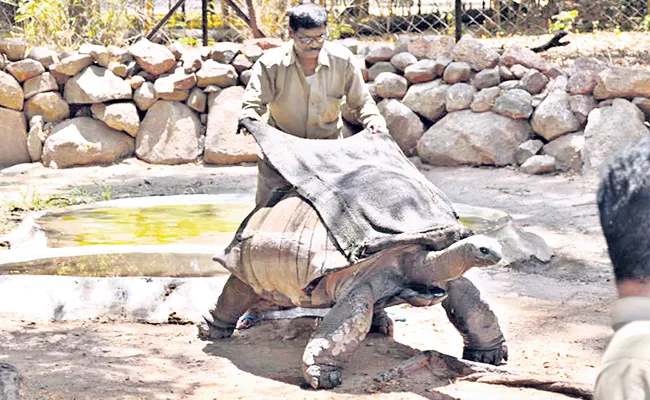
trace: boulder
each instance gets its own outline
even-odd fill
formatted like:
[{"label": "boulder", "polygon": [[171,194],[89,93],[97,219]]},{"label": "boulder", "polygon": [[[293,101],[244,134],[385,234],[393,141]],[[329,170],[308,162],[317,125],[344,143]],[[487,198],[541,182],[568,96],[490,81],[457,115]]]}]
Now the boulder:
[{"label": "boulder", "polygon": [[24,60],[13,62],[9,64],[5,67],[5,71],[9,73],[20,82],[23,82],[27,80],[37,76],[45,72],[43,65],[39,62],[35,60],[31,59],[24,59]]},{"label": "boulder", "polygon": [[207,95],[199,88],[192,89],[186,102],[188,106],[197,112],[202,113],[206,112],[207,100]]},{"label": "boulder", "polygon": [[450,36],[432,35],[420,35],[412,38],[408,45],[408,52],[412,54],[419,59],[435,59],[439,56],[443,56],[450,57],[453,48],[455,44],[454,38]]},{"label": "boulder", "polygon": [[27,163],[31,161],[31,159],[28,151],[26,125],[25,117],[22,112],[0,107],[0,120],[3,124],[0,124],[0,167],[8,167],[16,164]]},{"label": "boulder", "polygon": [[176,59],[173,53],[163,45],[153,43],[148,40],[143,38],[136,43],[130,46],[129,51],[136,61],[140,68],[154,75],[160,75],[172,69],[176,64]]},{"label": "boulder", "polygon": [[398,71],[402,72],[409,66],[417,62],[418,61],[416,57],[410,53],[406,52],[403,52],[396,54],[391,58],[390,62]]},{"label": "boulder", "polygon": [[238,74],[240,74],[245,71],[251,69],[253,65],[253,62],[247,57],[243,54],[239,54],[232,60],[231,64],[235,69]]},{"label": "boulder", "polygon": [[633,100],[633,104],[634,104],[642,111],[643,111],[646,117],[646,120],[650,121],[650,98],[636,97]]},{"label": "boulder", "polygon": [[613,155],[631,143],[649,135],[648,129],[644,124],[644,114],[632,103],[624,99],[614,99],[612,105],[594,109],[589,115],[584,135],[585,140],[583,154],[583,173],[589,176],[598,176],[602,168],[610,162]]},{"label": "boulder", "polygon": [[195,73],[198,81],[197,84],[200,87],[205,87],[209,85],[216,85],[223,88],[237,85],[238,76],[234,67],[230,65],[224,64],[211,60],[207,60],[203,64],[200,70]]},{"label": "boulder", "polygon": [[371,66],[368,70],[368,80],[373,81],[377,78],[378,75],[384,72],[395,73],[397,72],[396,68],[389,62],[385,61],[380,61]]},{"label": "boulder", "polygon": [[28,151],[30,158],[32,162],[37,162],[41,160],[43,148],[43,144],[47,136],[44,130],[44,126],[45,122],[42,116],[37,115],[30,119],[29,130],[27,137],[27,143]]},{"label": "boulder", "polygon": [[571,75],[568,81],[567,89],[572,94],[591,94],[596,86],[597,82],[596,79],[598,74],[607,68],[606,64],[597,59],[589,57],[583,57],[575,60],[571,68]]},{"label": "boulder", "polygon": [[49,68],[51,64],[59,63],[58,52],[44,47],[37,47],[32,48],[27,56],[29,58],[37,61],[41,63],[44,68]]},{"label": "boulder", "polygon": [[597,84],[593,92],[594,97],[598,100],[619,97],[650,97],[650,70],[640,70],[624,68],[608,68],[599,73],[597,77]]},{"label": "boulder", "polygon": [[375,80],[375,88],[377,95],[383,98],[403,98],[407,91],[408,85],[407,80],[403,77],[394,73],[388,72],[382,72]]},{"label": "boulder", "polygon": [[471,68],[468,63],[460,62],[452,62],[446,67],[442,76],[444,81],[449,84],[454,84],[459,82],[468,81],[471,75]]},{"label": "boulder", "polygon": [[485,69],[477,73],[474,79],[473,83],[476,88],[480,90],[482,89],[499,85],[501,82],[501,77],[498,68],[494,68],[490,69]]},{"label": "boulder", "polygon": [[424,59],[417,62],[406,67],[404,71],[404,75],[410,83],[421,83],[431,81],[438,76],[435,70],[435,61],[427,59]]},{"label": "boulder", "polygon": [[93,116],[112,128],[118,130],[128,133],[131,137],[136,137],[140,126],[140,118],[135,104],[130,102],[123,102],[125,103],[99,104],[92,104],[91,111]]},{"label": "boulder", "polygon": [[505,81],[517,79],[508,67],[502,65],[500,66],[499,67],[499,73],[502,81]]},{"label": "boulder", "polygon": [[543,147],[543,141],[534,139],[536,140],[528,140],[524,142],[519,145],[515,154],[515,158],[517,162],[517,164],[522,165],[527,160],[538,153]]},{"label": "boulder", "polygon": [[24,92],[19,82],[12,76],[0,70],[0,106],[19,111],[23,109],[24,97]]},{"label": "boulder", "polygon": [[502,166],[516,163],[515,156],[519,144],[529,139],[532,132],[529,123],[525,120],[516,120],[490,112],[480,113],[475,113],[470,110],[464,110],[448,114],[424,133],[417,146],[418,153],[422,160],[430,164],[451,166],[464,164],[473,165],[487,165]]},{"label": "boulder", "polygon": [[404,104],[419,115],[433,122],[441,118],[446,112],[446,93],[449,87],[440,80],[416,84],[410,87],[402,100]]},{"label": "boulder", "polygon": [[497,87],[491,87],[484,89],[480,90],[474,97],[471,106],[472,111],[477,112],[483,112],[490,111],[495,102],[496,98],[500,95],[501,89]]},{"label": "boulder", "polygon": [[582,153],[585,141],[584,132],[573,132],[559,137],[545,145],[542,149],[542,153],[554,157],[556,161],[556,169],[563,171],[572,171],[578,173],[580,173],[582,169]]},{"label": "boulder", "polygon": [[200,145],[201,129],[201,123],[196,113],[186,105],[175,101],[159,100],[149,108],[144,119],[141,123],[136,140],[136,155],[141,159],[153,164],[165,164],[172,165],[192,162],[196,161],[203,150]]},{"label": "boulder", "polygon": [[41,115],[46,122],[58,122],[70,117],[70,110],[68,104],[61,96],[58,92],[47,92],[36,94],[25,103],[25,112],[28,119],[36,115]]},{"label": "boulder", "polygon": [[520,64],[516,64],[510,67],[510,71],[514,77],[514,78],[519,79],[521,79],[529,70],[530,69]]},{"label": "boulder", "polygon": [[439,56],[435,59],[434,64],[434,70],[437,76],[438,76],[442,77],[447,66],[453,62],[453,59],[449,57],[442,55],[444,56]]},{"label": "boulder", "polygon": [[27,41],[23,38],[4,38],[0,40],[0,53],[4,53],[10,61],[19,61],[25,58],[25,54],[27,46]]},{"label": "boulder", "polygon": [[54,126],[51,132],[45,141],[43,149],[42,160],[43,164],[51,168],[65,168],[77,165],[82,165],[112,163],[121,158],[133,155],[134,149],[134,139],[128,135],[108,127],[100,121],[87,117],[79,117],[64,121]]},{"label": "boulder", "polygon": [[99,66],[90,66],[81,73],[71,78],[65,83],[64,96],[67,102],[71,104],[89,104],[100,103],[115,100],[132,99],[132,90],[130,84],[126,81],[117,76],[111,71]]},{"label": "boulder", "polygon": [[239,53],[241,45],[236,43],[230,42],[217,42],[212,45],[209,55],[209,58],[220,63],[226,64],[230,64]]},{"label": "boulder", "polygon": [[255,162],[257,159],[258,147],[252,135],[237,134],[238,120],[238,112],[243,102],[244,88],[235,86],[210,95],[208,100],[209,108],[208,121],[205,146],[204,162],[212,164],[236,164],[244,162]]},{"label": "boulder", "polygon": [[525,90],[533,95],[541,93],[546,87],[550,80],[544,75],[538,71],[533,69],[530,69],[523,75],[519,83],[519,88]]},{"label": "boulder", "polygon": [[369,64],[373,64],[382,61],[390,61],[395,54],[394,46],[389,44],[379,43],[373,43],[366,47],[365,59]]},{"label": "boulder", "polygon": [[574,95],[569,97],[569,105],[571,110],[581,126],[585,124],[588,116],[591,111],[596,108],[597,104],[595,100],[592,96],[584,95]]},{"label": "boulder", "polygon": [[464,62],[470,65],[473,70],[480,71],[496,67],[499,61],[499,54],[494,50],[484,45],[480,41],[465,35],[453,48],[450,56],[456,61]]},{"label": "boulder", "polygon": [[476,92],[473,86],[465,83],[458,83],[448,88],[446,95],[446,109],[448,112],[452,112],[470,108]]},{"label": "boulder", "polygon": [[528,119],[533,112],[532,101],[532,96],[527,92],[521,89],[510,89],[503,94],[497,97],[492,108],[492,112],[515,119]]},{"label": "boulder", "polygon": [[549,69],[548,65],[541,55],[532,51],[528,48],[520,46],[514,46],[507,48],[501,57],[501,64],[509,67],[518,64],[528,68],[533,68],[543,72],[547,71]]},{"label": "boulder", "polygon": [[424,126],[418,116],[406,106],[399,101],[394,99],[387,99],[380,102],[378,105],[380,112],[386,120],[389,132],[398,145],[406,155],[411,155],[415,154],[417,144],[419,140],[424,132]]},{"label": "boulder", "polygon": [[571,110],[569,102],[570,97],[567,93],[561,92],[555,92],[548,95],[535,111],[531,121],[533,129],[536,133],[548,140],[552,140],[566,133],[578,131],[580,127],[580,123]]},{"label": "boulder", "polygon": [[25,99],[28,99],[34,96],[35,94],[53,91],[58,91],[58,85],[55,79],[50,73],[46,72],[41,75],[36,76],[28,80],[24,84],[24,91]]},{"label": "boulder", "polygon": [[74,76],[78,74],[83,70],[93,64],[93,60],[90,55],[82,54],[75,54],[62,59],[57,63],[53,64],[49,66],[50,71],[62,74],[68,76]]},{"label": "boulder", "polygon": [[556,167],[556,162],[555,158],[549,155],[534,155],[525,161],[520,167],[520,171],[524,173],[532,175],[535,174],[541,174],[545,173],[554,172]]},{"label": "boulder", "polygon": [[137,90],[136,88],[133,98],[137,106],[140,110],[145,111],[149,109],[158,99],[154,88],[154,84],[150,82],[144,82]]}]

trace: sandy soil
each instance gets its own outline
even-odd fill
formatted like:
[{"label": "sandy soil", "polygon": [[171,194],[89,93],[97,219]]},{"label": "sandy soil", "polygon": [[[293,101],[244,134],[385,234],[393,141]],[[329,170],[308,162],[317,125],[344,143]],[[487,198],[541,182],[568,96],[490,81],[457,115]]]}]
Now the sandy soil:
[{"label": "sandy soil", "polygon": [[[440,307],[416,308],[404,305],[388,309],[396,321],[394,339],[372,334],[345,367],[344,385],[332,391],[314,391],[301,387],[300,356],[314,324],[313,320],[268,321],[216,344],[199,340],[192,325],[155,325],[106,320],[62,322],[26,321],[0,314],[0,361],[12,363],[22,371],[24,399],[445,399],[561,399],[567,396],[534,390],[465,382],[454,382],[427,371],[385,383],[374,382],[374,377],[423,350],[432,349],[460,357],[462,342]],[[470,278],[477,284],[499,317],[509,345],[510,357],[507,367],[513,371],[591,383],[596,377],[599,360],[611,334],[607,316],[614,293],[604,242],[600,233],[595,205],[595,183],[571,176],[527,176],[510,169],[442,168],[423,166],[422,171],[455,201],[478,206],[494,207],[510,212],[523,228],[541,235],[558,253],[549,265],[512,270],[498,269],[470,271]],[[0,200],[5,203],[34,191],[43,196],[66,193],[75,188],[93,192],[110,185],[113,198],[123,197],[254,190],[256,169],[252,167],[153,166],[131,159],[112,166],[86,167],[60,171],[37,168],[18,174],[0,176]]]}]

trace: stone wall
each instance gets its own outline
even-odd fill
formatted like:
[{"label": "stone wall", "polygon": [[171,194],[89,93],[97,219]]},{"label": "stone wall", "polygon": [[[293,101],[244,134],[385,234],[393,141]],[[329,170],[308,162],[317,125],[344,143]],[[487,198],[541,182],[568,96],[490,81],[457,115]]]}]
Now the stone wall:
[{"label": "stone wall", "polygon": [[[551,67],[537,54],[523,47],[510,47],[501,54],[468,36],[457,43],[445,36],[400,37],[396,44],[361,44],[349,38],[340,42],[354,52],[370,89],[388,123],[390,133],[407,155],[420,157],[423,162],[436,165],[518,166],[522,172],[534,174],[556,171],[594,173],[619,149],[649,132],[644,121],[650,117],[650,70],[610,68],[594,58],[577,59],[569,71]],[[29,50],[22,39],[1,39],[0,44],[0,117],[6,123],[0,124],[0,166],[39,161],[51,168],[110,162],[133,155],[149,163],[176,164],[201,161],[212,164],[233,164],[256,160],[257,147],[250,136],[235,135],[237,113],[252,64],[268,49],[282,44],[274,39],[255,40],[239,44],[223,42],[207,48],[185,49],[176,42],[166,47],[143,40],[126,49],[84,44],[77,52],[59,52],[37,47]],[[341,104],[348,135],[361,129],[354,114]]]}]

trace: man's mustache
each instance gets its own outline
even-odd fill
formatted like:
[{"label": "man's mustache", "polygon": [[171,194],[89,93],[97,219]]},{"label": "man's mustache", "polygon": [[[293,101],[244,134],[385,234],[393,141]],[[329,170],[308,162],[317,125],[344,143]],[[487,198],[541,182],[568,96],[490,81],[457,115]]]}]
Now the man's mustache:
[{"label": "man's mustache", "polygon": [[308,48],[304,51],[309,52],[317,52],[321,50],[320,46],[319,48]]}]

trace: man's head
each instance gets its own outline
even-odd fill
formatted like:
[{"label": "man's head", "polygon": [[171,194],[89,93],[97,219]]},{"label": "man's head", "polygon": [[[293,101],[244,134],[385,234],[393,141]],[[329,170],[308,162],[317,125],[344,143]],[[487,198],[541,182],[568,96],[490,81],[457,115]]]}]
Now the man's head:
[{"label": "man's head", "polygon": [[328,35],[327,30],[327,13],[324,7],[311,3],[296,6],[290,9],[288,13],[289,17],[289,36],[293,39],[295,52],[301,58],[317,58],[320,51]]},{"label": "man's head", "polygon": [[602,228],[608,245],[610,257],[614,267],[614,274],[621,293],[621,287],[634,282],[641,283],[645,285],[650,284],[650,138],[645,138],[635,143],[617,155],[606,172],[598,192],[598,204]]}]

